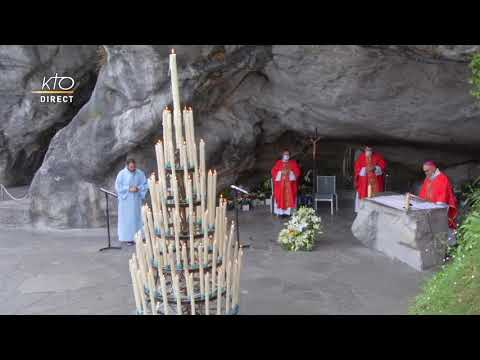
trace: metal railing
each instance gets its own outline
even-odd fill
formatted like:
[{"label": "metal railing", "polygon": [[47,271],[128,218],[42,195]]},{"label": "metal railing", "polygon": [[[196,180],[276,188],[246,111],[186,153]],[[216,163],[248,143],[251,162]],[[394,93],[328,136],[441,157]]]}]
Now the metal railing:
[{"label": "metal railing", "polygon": [[0,191],[2,195],[2,200],[5,200],[5,195],[6,195],[10,198],[15,201],[21,201],[29,197],[29,193],[27,189],[27,191],[22,197],[18,198],[17,198],[11,194],[3,184],[0,184]]}]

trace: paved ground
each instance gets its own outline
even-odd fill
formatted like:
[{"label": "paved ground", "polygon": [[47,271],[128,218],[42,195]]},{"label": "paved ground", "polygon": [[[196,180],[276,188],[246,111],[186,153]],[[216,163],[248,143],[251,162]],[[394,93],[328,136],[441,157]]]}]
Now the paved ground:
[{"label": "paved ground", "polygon": [[[276,237],[282,226],[283,221],[270,215],[265,209],[257,209],[248,213],[241,213],[240,223],[241,239],[252,246],[245,251],[241,285],[241,314],[406,314],[408,302],[418,291],[419,285],[426,274],[417,272],[406,265],[391,260],[366,248],[353,238],[350,228],[353,218],[352,209],[342,209],[338,215],[331,217],[326,207],[320,210],[326,231],[313,252],[307,253],[292,253],[283,251],[276,243]],[[128,269],[128,259],[133,251],[133,247],[125,247],[121,250],[97,251],[106,243],[106,229],[54,231],[13,228],[0,228],[0,314],[131,314],[134,307],[134,302]]]}]

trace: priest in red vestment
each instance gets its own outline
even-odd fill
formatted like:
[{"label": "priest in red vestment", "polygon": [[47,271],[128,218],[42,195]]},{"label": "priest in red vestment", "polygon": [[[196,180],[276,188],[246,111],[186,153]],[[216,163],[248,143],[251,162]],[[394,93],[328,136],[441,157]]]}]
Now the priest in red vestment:
[{"label": "priest in red vestment", "polygon": [[289,150],[283,150],[282,159],[277,161],[271,171],[274,187],[274,213],[281,216],[288,216],[292,215],[291,210],[296,209],[298,188],[301,172],[300,168],[296,160],[291,160]]},{"label": "priest in red vestment", "polygon": [[372,147],[366,146],[363,153],[359,156],[354,165],[356,194],[355,207],[355,211],[358,211],[359,202],[358,200],[367,197],[369,191],[368,189],[370,184],[371,196],[384,191],[384,179],[387,163],[381,154],[373,151]]},{"label": "priest in red vestment", "polygon": [[423,165],[423,170],[425,173],[426,177],[420,190],[419,197],[428,201],[448,206],[448,216],[449,236],[448,240],[450,246],[456,244],[455,231],[457,224],[456,222],[458,205],[457,200],[454,193],[452,184],[448,176],[441,172],[433,161],[426,161]]}]

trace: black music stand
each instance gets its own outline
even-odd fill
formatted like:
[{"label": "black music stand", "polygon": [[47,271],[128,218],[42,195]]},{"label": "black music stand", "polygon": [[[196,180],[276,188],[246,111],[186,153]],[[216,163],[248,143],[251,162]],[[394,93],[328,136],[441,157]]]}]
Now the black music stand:
[{"label": "black music stand", "polygon": [[103,188],[98,189],[105,194],[106,204],[107,227],[108,241],[108,246],[103,248],[99,249],[99,251],[102,251],[110,249],[121,249],[121,247],[112,247],[111,244],[110,230],[109,213],[109,204],[108,197],[111,196],[117,198],[118,198],[118,195]]},{"label": "black music stand", "polygon": [[248,244],[241,245],[240,243],[239,236],[239,229],[238,210],[239,212],[238,205],[238,196],[239,192],[242,192],[248,195],[249,193],[245,190],[241,188],[231,184],[231,188],[236,191],[235,192],[234,202],[235,212],[235,217],[236,227],[237,239],[238,247],[241,248],[248,248],[251,246]]}]

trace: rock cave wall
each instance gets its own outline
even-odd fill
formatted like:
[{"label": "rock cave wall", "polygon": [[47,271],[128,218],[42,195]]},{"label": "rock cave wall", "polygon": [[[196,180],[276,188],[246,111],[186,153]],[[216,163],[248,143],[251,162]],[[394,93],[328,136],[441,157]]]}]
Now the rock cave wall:
[{"label": "rock cave wall", "polygon": [[[96,76],[95,70],[98,46],[56,45],[11,45],[9,46],[0,46],[0,148],[0,182],[6,186],[25,185],[30,183],[35,173],[41,166],[51,140],[58,131],[69,123],[78,111],[88,100],[95,86]],[[32,90],[41,90],[43,78],[56,75],[63,76],[70,76],[76,80],[75,90],[72,103],[40,103],[40,95],[32,94]]]},{"label": "rock cave wall", "polygon": [[[480,149],[480,109],[469,93],[469,79],[468,59],[480,46],[429,45],[375,46],[278,45],[272,46],[226,45],[141,45],[137,46],[105,46],[108,55],[89,100],[68,123],[57,132],[50,142],[48,151],[29,188],[32,198],[31,213],[35,222],[57,227],[83,227],[104,225],[104,204],[98,186],[113,188],[114,178],[128,156],[137,157],[139,167],[149,174],[156,169],[153,146],[161,136],[161,111],[167,105],[171,106],[170,81],[168,74],[168,53],[173,46],[177,51],[182,102],[194,108],[197,139],[205,139],[208,165],[219,172],[219,189],[244,177],[256,182],[254,174],[267,174],[278,151],[286,145],[307,152],[301,143],[317,129],[322,138],[319,144],[321,154],[322,145],[334,153],[343,146],[356,146],[368,142],[379,149],[400,175],[410,178],[417,176],[421,162],[426,159],[436,159],[458,183],[477,174]],[[20,153],[22,146],[15,146],[15,139],[30,136],[32,145],[37,143],[42,129],[26,128],[40,117],[29,99],[29,106],[20,102],[9,107],[19,113],[28,114],[30,123],[16,116],[17,123],[25,123],[17,131],[18,136],[2,127],[3,145],[12,154]],[[90,68],[95,48],[77,47],[78,61],[73,61],[71,55],[62,57],[64,63],[71,65],[71,71]],[[24,72],[34,73],[33,55],[23,55],[27,59]],[[14,64],[20,63],[6,46],[0,52]],[[51,122],[58,122],[62,117],[62,110],[54,108],[58,113],[50,114]],[[333,159],[327,159],[328,167],[335,167]],[[16,90],[20,93],[29,87],[24,85]],[[3,157],[0,163],[13,165]],[[14,119],[3,112],[4,119]],[[6,171],[0,171],[4,179]]]}]

